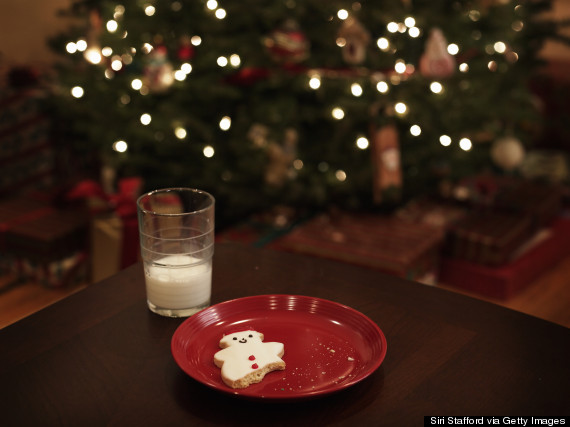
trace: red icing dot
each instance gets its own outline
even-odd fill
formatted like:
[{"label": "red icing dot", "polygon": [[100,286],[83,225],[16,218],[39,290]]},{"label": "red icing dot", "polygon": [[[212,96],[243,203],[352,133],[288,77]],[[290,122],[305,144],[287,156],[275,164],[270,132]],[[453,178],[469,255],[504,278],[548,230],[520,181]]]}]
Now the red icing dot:
[{"label": "red icing dot", "polygon": [[251,361],[255,360],[255,356],[254,355],[250,355],[252,356],[249,356],[249,360]]},{"label": "red icing dot", "polygon": [[250,367],[253,369],[258,369],[258,365],[255,363]]}]

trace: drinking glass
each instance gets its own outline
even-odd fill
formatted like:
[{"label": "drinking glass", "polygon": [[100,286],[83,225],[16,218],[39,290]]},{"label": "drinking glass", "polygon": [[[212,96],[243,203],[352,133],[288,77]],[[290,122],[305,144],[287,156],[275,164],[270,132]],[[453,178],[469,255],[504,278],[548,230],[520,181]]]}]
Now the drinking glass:
[{"label": "drinking glass", "polygon": [[139,197],[137,204],[141,253],[144,266],[147,301],[150,310],[160,315],[171,317],[187,317],[210,305],[211,294],[212,260],[214,251],[215,199],[211,194],[197,189],[187,188],[168,188],[152,191]]}]

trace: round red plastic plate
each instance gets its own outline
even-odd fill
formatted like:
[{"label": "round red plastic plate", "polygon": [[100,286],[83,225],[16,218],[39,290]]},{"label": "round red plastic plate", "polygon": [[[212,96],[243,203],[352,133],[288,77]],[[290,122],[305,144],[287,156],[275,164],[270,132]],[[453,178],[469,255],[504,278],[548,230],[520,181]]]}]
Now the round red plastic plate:
[{"label": "round red plastic plate", "polygon": [[[203,310],[184,321],[172,336],[171,349],[175,360],[182,370],[197,381],[222,392],[255,399],[302,399],[324,395],[347,388],[366,378],[380,366],[386,354],[386,339],[379,327],[365,315],[347,306],[327,300],[305,296],[287,295],[261,295],[226,301]],[[261,383],[251,385],[244,389],[232,389],[222,382],[220,370],[213,363],[214,354],[219,350],[219,341],[224,335],[242,329],[252,329],[264,334],[264,342],[282,342],[286,351],[282,358],[286,363],[286,370],[268,373]]]}]

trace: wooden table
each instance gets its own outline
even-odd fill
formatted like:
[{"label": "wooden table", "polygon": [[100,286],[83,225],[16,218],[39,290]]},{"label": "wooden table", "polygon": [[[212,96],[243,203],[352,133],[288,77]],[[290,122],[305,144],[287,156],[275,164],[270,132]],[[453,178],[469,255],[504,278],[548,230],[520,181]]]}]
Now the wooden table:
[{"label": "wooden table", "polygon": [[172,358],[170,346],[172,335],[184,319],[163,318],[151,313],[146,306],[142,266],[137,264],[117,274],[0,331],[0,425],[201,425],[340,425],[355,426],[388,425],[406,426],[423,425],[423,416],[508,415],[568,415],[570,411],[569,386],[570,329],[490,304],[442,290],[381,274],[372,270],[315,258],[229,244],[217,244],[214,263],[213,302],[260,294],[293,294],[314,296],[343,303],[367,315],[377,323],[386,335],[388,350],[384,363],[367,379],[343,391],[315,399],[281,403],[246,400],[212,390],[184,374]]}]

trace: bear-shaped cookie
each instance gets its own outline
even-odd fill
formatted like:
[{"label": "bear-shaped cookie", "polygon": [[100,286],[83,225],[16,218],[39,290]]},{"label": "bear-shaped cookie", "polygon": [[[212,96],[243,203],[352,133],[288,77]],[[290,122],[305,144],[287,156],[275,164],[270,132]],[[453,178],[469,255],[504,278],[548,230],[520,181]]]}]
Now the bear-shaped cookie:
[{"label": "bear-shaped cookie", "polygon": [[258,331],[249,330],[236,332],[223,336],[219,343],[221,350],[214,354],[214,364],[221,369],[221,374],[223,382],[230,387],[235,389],[247,387],[251,384],[261,382],[266,374],[272,371],[285,369],[285,363],[281,358],[284,353],[284,344],[276,342],[263,343],[264,335]]}]

